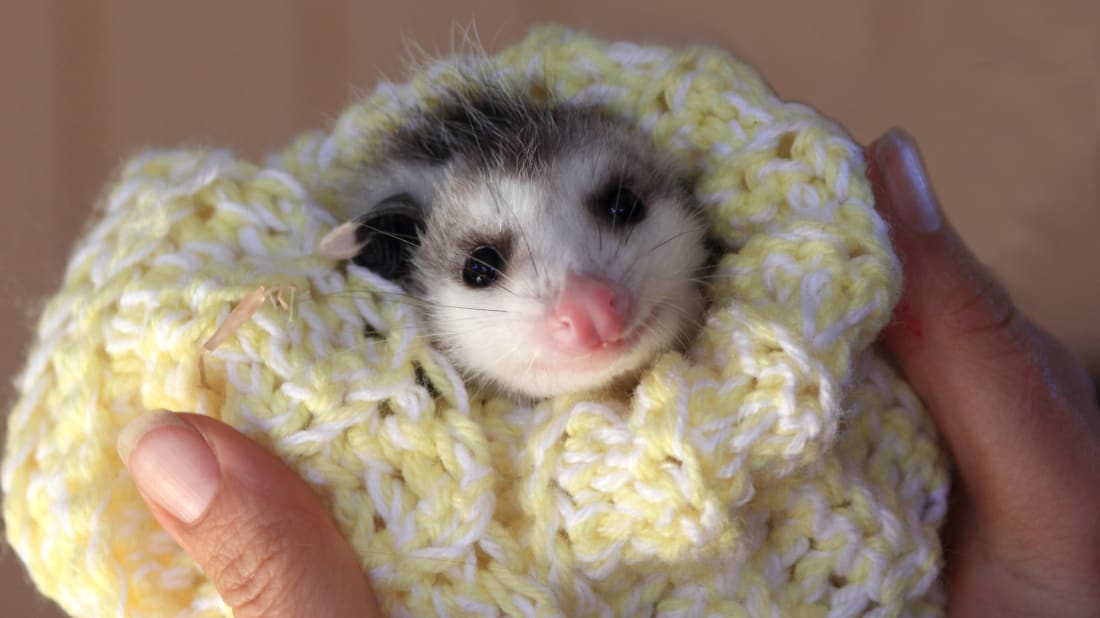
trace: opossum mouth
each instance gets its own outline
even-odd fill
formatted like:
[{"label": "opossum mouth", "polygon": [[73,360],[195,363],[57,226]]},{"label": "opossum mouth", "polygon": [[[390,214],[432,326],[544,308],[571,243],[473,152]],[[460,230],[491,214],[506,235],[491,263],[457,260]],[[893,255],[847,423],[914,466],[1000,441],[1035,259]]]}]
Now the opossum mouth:
[{"label": "opossum mouth", "polygon": [[622,337],[611,344],[621,346],[621,349],[630,349],[637,345],[644,336],[653,332],[653,327],[660,317],[660,313],[664,307],[659,304],[652,307],[639,319],[635,320],[631,326],[627,328]]},{"label": "opossum mouth", "polygon": [[640,319],[636,319],[622,336],[613,341],[604,342],[599,348],[578,353],[565,353],[559,350],[549,358],[545,358],[543,363],[547,368],[556,369],[568,368],[572,370],[593,370],[600,369],[613,365],[621,359],[629,356],[647,336],[652,334],[655,325],[661,319],[666,307],[660,303],[652,307]]}]

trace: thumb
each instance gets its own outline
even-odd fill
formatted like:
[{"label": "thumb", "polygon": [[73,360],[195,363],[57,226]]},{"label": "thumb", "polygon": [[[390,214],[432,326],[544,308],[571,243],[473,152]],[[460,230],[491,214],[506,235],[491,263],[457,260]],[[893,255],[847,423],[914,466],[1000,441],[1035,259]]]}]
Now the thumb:
[{"label": "thumb", "polygon": [[1095,444],[1086,443],[1091,432],[1079,431],[1083,423],[1096,424],[1094,396],[1083,368],[1068,352],[1020,313],[1003,287],[971,253],[944,218],[913,139],[904,132],[894,129],[869,147],[870,171],[880,209],[891,225],[893,241],[902,259],[906,282],[894,323],[884,333],[885,342],[899,361],[907,378],[925,401],[956,460],[961,478],[977,502],[1012,507],[1037,497],[1013,490],[1034,481],[1059,493],[1062,488],[1050,487],[1052,479],[1079,483],[1080,467],[1091,468],[1090,460],[1074,461],[1084,456],[1095,457]]},{"label": "thumb", "polygon": [[286,465],[235,430],[209,417],[158,411],[139,418],[126,427],[118,439],[119,452],[156,519],[197,562],[238,618],[254,616],[381,616],[368,583],[356,557],[307,485]]}]

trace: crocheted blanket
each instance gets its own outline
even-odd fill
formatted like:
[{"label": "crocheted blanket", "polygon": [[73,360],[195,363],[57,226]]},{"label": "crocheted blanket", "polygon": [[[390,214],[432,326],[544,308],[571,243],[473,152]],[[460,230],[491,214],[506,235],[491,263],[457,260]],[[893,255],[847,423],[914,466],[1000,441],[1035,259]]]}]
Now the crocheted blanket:
[{"label": "crocheted blanket", "polygon": [[[871,346],[900,293],[900,269],[875,210],[861,151],[840,129],[804,106],[780,101],[751,69],[720,50],[606,43],[569,30],[545,27],[485,63],[502,78],[565,100],[598,102],[631,119],[696,173],[695,194],[724,247],[704,329],[687,352],[660,355],[629,394],[562,395],[533,404],[472,397],[447,360],[425,343],[411,307],[395,299],[393,284],[357,266],[337,264],[318,254],[319,240],[337,224],[335,192],[409,106],[429,104],[439,84],[461,78],[454,58],[425,67],[406,84],[385,84],[345,112],[330,131],[306,134],[261,166],[219,150],[148,151],[127,164],[73,255],[60,290],[44,310],[11,413],[2,469],[6,534],[40,589],[74,615],[197,616],[229,614],[213,587],[147,512],[114,449],[118,432],[132,418],[153,408],[197,411],[234,425],[294,467],[322,496],[391,615],[694,615],[761,616],[935,615],[941,613],[939,528],[946,509],[947,464],[922,405]],[[198,373],[202,346],[238,303],[261,286],[293,290],[289,310],[267,303],[204,359],[206,380]]]}]

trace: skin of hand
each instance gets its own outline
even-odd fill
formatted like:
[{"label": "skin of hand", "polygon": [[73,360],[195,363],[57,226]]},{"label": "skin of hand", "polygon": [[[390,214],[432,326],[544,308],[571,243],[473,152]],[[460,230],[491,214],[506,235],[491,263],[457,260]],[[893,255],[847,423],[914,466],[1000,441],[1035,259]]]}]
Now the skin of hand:
[{"label": "skin of hand", "polygon": [[[1005,291],[975,258],[944,219],[912,138],[894,129],[866,149],[878,206],[891,226],[893,240],[903,260],[906,284],[894,323],[884,332],[884,341],[933,415],[958,468],[945,538],[950,615],[954,616],[1100,616],[1100,410],[1089,378],[1076,358],[1017,310]],[[200,566],[238,617],[341,616],[381,616],[380,608],[358,561],[309,487],[286,465],[230,427],[204,416],[156,411],[133,421],[119,437],[119,452],[155,517]]]},{"label": "skin of hand", "polygon": [[1017,309],[1006,291],[976,259],[945,220],[913,139],[903,131],[892,129],[866,149],[877,205],[891,226],[892,239],[904,265],[905,287],[893,322],[882,339],[931,413],[956,464],[956,479],[944,537],[950,616],[1100,616],[1100,412],[1096,392],[1081,362]]},{"label": "skin of hand", "polygon": [[231,427],[205,416],[157,411],[138,418],[121,432],[117,448],[154,516],[195,561],[239,618],[317,616],[378,618],[382,614],[358,559],[310,488],[292,469]]}]

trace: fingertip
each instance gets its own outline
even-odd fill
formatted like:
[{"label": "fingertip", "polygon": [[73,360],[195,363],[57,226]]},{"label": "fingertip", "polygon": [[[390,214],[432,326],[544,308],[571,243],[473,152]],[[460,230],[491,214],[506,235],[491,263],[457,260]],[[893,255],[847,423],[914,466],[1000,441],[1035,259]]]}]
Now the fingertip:
[{"label": "fingertip", "polygon": [[891,128],[868,148],[869,158],[873,163],[875,177],[872,182],[877,182],[884,200],[881,207],[895,225],[910,233],[922,235],[935,233],[943,228],[944,218],[926,166],[913,136],[903,129]]},{"label": "fingertip", "polygon": [[309,485],[280,459],[232,427],[207,416],[157,410],[135,420],[119,434],[118,450],[155,517],[187,552],[238,616],[300,616],[307,607],[313,615],[351,615],[374,616],[382,615],[359,560]]},{"label": "fingertip", "polygon": [[116,448],[123,463],[128,463],[132,452],[142,437],[158,427],[169,426],[185,426],[186,423],[170,411],[163,409],[156,409],[136,417],[127,424],[120,433],[116,441]]},{"label": "fingertip", "polygon": [[192,524],[207,511],[219,488],[221,475],[218,461],[203,437],[196,429],[167,410],[157,410],[137,418],[125,427],[118,437],[117,446],[120,455],[145,499],[162,509],[183,524]]}]

